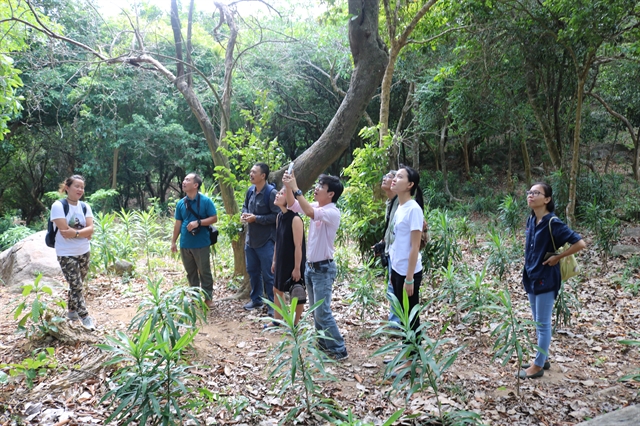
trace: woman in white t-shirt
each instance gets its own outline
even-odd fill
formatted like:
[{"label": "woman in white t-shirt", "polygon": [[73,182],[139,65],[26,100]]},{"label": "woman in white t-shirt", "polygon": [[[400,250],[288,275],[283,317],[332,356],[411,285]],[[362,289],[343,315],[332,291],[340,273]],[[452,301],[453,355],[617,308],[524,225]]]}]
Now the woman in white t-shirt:
[{"label": "woman in white t-shirt", "polygon": [[88,313],[83,294],[83,283],[89,269],[90,249],[89,241],[93,233],[93,216],[90,206],[79,200],[84,194],[85,181],[81,175],[73,175],[65,180],[60,186],[59,193],[66,194],[66,198],[53,203],[50,217],[57,232],[55,239],[55,250],[63,273],[69,285],[68,302],[68,320],[80,320],[84,326],[91,329],[95,329],[95,321]]},{"label": "woman in white t-shirt", "polygon": [[[404,290],[407,294],[409,303],[409,313],[419,302],[419,292],[422,276],[422,267],[420,249],[420,244],[424,221],[422,192],[419,186],[419,173],[410,167],[401,165],[391,185],[391,190],[397,194],[399,203],[393,219],[390,241],[391,280],[395,296],[402,303]],[[420,320],[417,314],[411,324],[412,330],[416,331],[420,325]],[[415,200],[411,197],[415,196]]]}]

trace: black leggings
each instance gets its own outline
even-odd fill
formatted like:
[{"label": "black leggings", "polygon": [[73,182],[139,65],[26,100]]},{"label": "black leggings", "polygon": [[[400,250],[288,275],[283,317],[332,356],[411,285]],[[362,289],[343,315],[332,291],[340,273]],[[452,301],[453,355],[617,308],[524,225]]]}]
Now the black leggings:
[{"label": "black leggings", "polygon": [[[401,275],[392,269],[391,274],[391,282],[393,286],[394,293],[402,307],[404,284],[406,276]],[[413,295],[408,297],[409,305],[409,314],[415,305],[419,305],[419,293],[422,277],[422,270],[413,275],[414,283],[414,290]],[[411,325],[412,330],[416,331],[420,325],[419,315],[417,315],[412,322]]]}]

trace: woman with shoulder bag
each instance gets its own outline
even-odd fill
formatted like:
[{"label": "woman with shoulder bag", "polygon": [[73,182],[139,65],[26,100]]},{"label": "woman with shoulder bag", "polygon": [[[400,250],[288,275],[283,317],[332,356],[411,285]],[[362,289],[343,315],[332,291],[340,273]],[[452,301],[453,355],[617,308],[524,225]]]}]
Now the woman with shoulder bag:
[{"label": "woman with shoulder bag", "polygon": [[[542,377],[545,369],[550,369],[548,358],[551,336],[551,321],[554,302],[560,289],[561,283],[560,259],[578,252],[586,247],[584,240],[554,215],[555,205],[553,199],[551,187],[545,183],[535,183],[527,193],[527,203],[531,210],[531,215],[527,221],[526,230],[525,255],[525,262],[522,281],[530,302],[531,309],[536,326],[538,351],[533,365],[523,364],[523,369],[517,374],[521,378],[533,378]],[[567,242],[572,245],[562,253],[555,252],[554,245],[561,247]]]}]

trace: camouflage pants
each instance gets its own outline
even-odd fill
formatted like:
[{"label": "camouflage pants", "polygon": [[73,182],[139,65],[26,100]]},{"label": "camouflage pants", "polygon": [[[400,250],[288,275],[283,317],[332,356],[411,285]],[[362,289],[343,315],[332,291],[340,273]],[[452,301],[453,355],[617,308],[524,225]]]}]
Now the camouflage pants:
[{"label": "camouflage pants", "polygon": [[85,318],[88,314],[83,294],[83,283],[89,269],[90,251],[80,256],[58,256],[58,261],[61,267],[63,273],[69,285],[68,302],[68,310],[77,312],[80,318]]}]

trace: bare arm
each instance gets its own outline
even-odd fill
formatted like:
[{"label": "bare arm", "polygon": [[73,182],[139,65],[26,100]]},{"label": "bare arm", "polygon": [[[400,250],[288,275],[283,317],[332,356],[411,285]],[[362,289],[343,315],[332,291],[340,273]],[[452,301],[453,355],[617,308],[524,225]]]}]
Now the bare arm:
[{"label": "bare arm", "polygon": [[553,256],[543,262],[543,265],[554,266],[564,257],[566,257],[576,253],[586,247],[586,242],[582,239],[576,243],[570,246],[568,249],[561,253]]},{"label": "bare arm", "polygon": [[302,244],[304,229],[302,219],[299,217],[295,217],[292,223],[293,237],[294,245],[295,249],[294,258],[294,268],[292,272],[292,277],[296,282],[300,280],[301,274],[300,266],[302,259]]},{"label": "bare arm", "polygon": [[[407,274],[404,286],[408,296],[412,296],[414,292],[414,288],[413,277],[417,261],[422,231],[418,230],[412,230],[411,233],[411,246],[408,261]],[[411,284],[407,284],[407,280],[411,281]]]},{"label": "bare arm", "polygon": [[[297,200],[304,214],[314,220],[314,209],[304,196],[297,198]],[[292,193],[299,190],[293,170],[291,174],[285,173],[283,177],[283,183],[290,189]],[[287,199],[288,205],[293,205],[293,202],[289,203],[289,191],[287,191]],[[293,194],[291,198],[293,201]]]},{"label": "bare arm", "polygon": [[[171,251],[176,253],[177,249],[176,242],[179,235],[180,235],[182,222],[181,220],[176,220],[174,224],[174,226],[171,243]],[[217,215],[216,218],[217,220]]]}]

